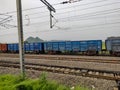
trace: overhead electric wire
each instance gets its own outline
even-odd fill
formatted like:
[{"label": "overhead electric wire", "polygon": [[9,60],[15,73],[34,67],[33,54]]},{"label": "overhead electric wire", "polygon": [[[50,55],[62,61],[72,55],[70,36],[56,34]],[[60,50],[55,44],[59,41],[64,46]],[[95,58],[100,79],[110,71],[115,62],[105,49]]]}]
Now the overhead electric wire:
[{"label": "overhead electric wire", "polygon": [[[97,16],[99,17],[97,18],[102,17],[97,15],[101,15],[104,17],[103,18],[108,16],[106,15],[105,14],[109,14],[109,16],[111,12],[107,13],[108,12],[105,13],[104,14],[105,15],[102,15],[103,13],[99,14],[92,15],[84,16],[80,15],[76,15],[68,17],[63,18],[59,18],[56,20],[65,19],[78,18],[79,18],[87,20],[89,18],[93,18],[94,20],[95,16]],[[118,11],[114,11],[117,12],[118,12]],[[113,12],[111,13],[113,14]],[[118,15],[119,15],[119,14],[118,13]],[[114,16],[115,15],[113,15],[113,16]],[[80,17],[78,17],[78,16],[79,16]],[[119,11],[119,12],[120,12],[120,11]]]},{"label": "overhead electric wire", "polygon": [[[76,6],[76,7],[79,6],[77,7],[81,6],[85,6],[90,4],[91,5],[95,3],[105,2],[106,1],[111,1],[109,0],[100,0],[98,1],[92,2],[83,4],[77,5]],[[68,6],[70,7],[60,8],[56,10],[61,10],[69,8],[73,8],[75,6]]]},{"label": "overhead electric wire", "polygon": [[[80,10],[81,11],[81,10],[91,9],[91,8],[96,8],[96,7],[103,7],[103,6],[108,6],[109,5],[117,4],[120,3],[120,2],[115,2],[115,3],[107,3],[108,4],[98,5],[98,6],[92,6],[92,7],[83,8],[83,9],[71,10],[66,12],[62,12],[62,13],[57,13],[57,16],[58,14],[65,14],[65,13],[70,13],[71,12]],[[44,15],[42,17],[47,17],[48,15]],[[29,15],[29,14],[26,14],[26,15]],[[53,15],[56,15],[56,14],[53,14]],[[40,18],[41,18],[41,17]]]},{"label": "overhead electric wire", "polygon": [[[114,8],[116,9],[112,9],[100,11],[89,13],[78,15],[79,16],[85,16],[86,15],[90,17],[91,15],[88,14],[96,14],[94,16],[96,15],[103,14],[102,12],[106,12],[104,14],[107,14],[116,12],[120,11],[120,8]],[[32,17],[34,18],[31,17],[30,19],[35,19],[42,18],[47,16],[49,15],[44,16],[46,15],[38,17]],[[63,14],[65,14],[64,12]],[[110,11],[110,12],[109,13],[109,11]],[[100,14],[98,14],[98,13],[99,13]],[[57,14],[56,13],[56,15],[57,15]],[[77,16],[77,15],[76,14],[76,16]],[[92,15],[92,16],[93,16],[94,15]],[[70,15],[70,17],[71,17],[71,16]]]},{"label": "overhead electric wire", "polygon": [[[21,10],[23,11],[27,11],[37,9],[47,7],[45,6],[39,6],[41,7],[36,7],[25,9]],[[5,14],[17,13],[16,12],[18,11],[12,11],[4,13]],[[53,5],[57,5],[61,3],[55,3],[57,4],[51,4]]]},{"label": "overhead electric wire", "polygon": [[[57,18],[58,21],[60,21],[61,19],[71,19],[71,18],[77,18],[78,17],[78,19],[76,21],[78,21],[78,19],[82,20],[81,19],[83,20],[84,19],[84,20],[95,19],[95,18],[97,19],[95,16],[97,16],[99,18],[99,17],[103,17],[103,20],[105,17],[107,18],[108,17],[108,15],[105,15],[105,14],[109,14],[110,15],[110,13],[112,13],[113,14],[113,12],[115,13],[115,12],[118,12],[118,11],[111,11],[111,12],[107,12],[105,11],[104,15],[103,13],[97,14],[94,13],[94,15],[88,15],[88,14],[84,14],[84,15],[74,15],[74,16],[70,16],[71,17]],[[39,23],[45,23],[45,22],[49,22],[47,19],[46,21],[43,21]],[[102,15],[102,16],[98,16],[98,15]],[[88,15],[88,16],[85,16],[85,15]],[[118,13],[117,15],[119,15]],[[114,17],[114,15],[113,16]],[[116,14],[115,14],[116,15]],[[78,16],[79,16],[79,17]],[[38,19],[38,18],[37,18]]]},{"label": "overhead electric wire", "polygon": [[[104,13],[96,12],[100,14],[96,14],[94,13],[94,15],[89,15],[91,13],[85,15],[84,13],[83,15],[75,15],[75,16],[65,17],[65,18],[58,18],[57,20],[59,20],[60,21],[61,19],[69,19],[69,18],[74,18],[75,17],[75,18],[78,17],[77,22],[79,18],[80,20],[89,20],[89,19],[95,19],[95,18],[97,19],[96,17],[93,17],[93,16],[102,15]],[[119,10],[120,8],[117,8],[117,9],[106,10],[104,11],[105,13],[104,14],[109,14],[114,12],[118,12],[118,11],[115,11],[115,10]],[[40,23],[45,23],[50,21],[37,22],[40,24]],[[102,17],[107,17],[106,15]],[[32,23],[30,25],[34,24],[34,23]],[[107,12],[107,11],[110,11],[110,12]],[[101,12],[103,12],[102,10]],[[82,19],[80,19],[81,17]],[[37,24],[36,22],[35,24]],[[25,24],[24,26],[26,26]],[[88,15],[88,16],[85,16]],[[89,16],[89,18],[88,17]],[[65,22],[65,20],[64,21]],[[114,10],[114,11],[113,10]],[[79,17],[78,16],[79,16]],[[100,16],[101,17],[101,16]],[[98,17],[99,18],[99,17]],[[85,18],[85,19],[84,18]],[[72,19],[71,19],[72,20]],[[69,21],[70,21],[70,20]]]},{"label": "overhead electric wire", "polygon": [[[93,7],[81,8],[82,9],[70,10],[70,11],[66,11],[61,13],[57,13],[57,14],[64,14],[64,13],[69,13],[74,11],[78,11],[78,10],[87,10],[87,9],[96,8],[96,7],[103,7],[103,6],[108,6],[108,5],[119,4],[120,2],[115,2],[115,3],[107,3],[108,4],[98,5],[98,6],[92,6]],[[77,6],[73,6],[73,7],[77,7],[78,8],[78,7],[81,7],[81,5],[78,5],[78,7]],[[45,13],[45,12],[39,12],[39,13],[35,13],[35,14],[39,14],[39,13]],[[27,15],[34,15],[34,13],[33,14],[27,14]],[[67,8],[61,9],[60,10],[63,10]],[[69,8],[72,8],[72,7],[69,7]],[[56,13],[52,15],[55,15]],[[68,6],[67,9],[68,9]],[[58,11],[58,10],[57,10]],[[46,13],[47,13],[47,12]],[[45,16],[46,16],[46,15]]]},{"label": "overhead electric wire", "polygon": [[[92,12],[92,13],[85,13],[86,14],[74,15],[75,16],[65,17],[65,18],[72,18],[72,17],[76,17],[79,16],[79,19],[81,17],[81,18],[92,17],[92,16],[103,15],[103,14],[111,14],[111,13],[119,12],[120,11],[120,8],[110,9],[109,10],[97,11],[96,12]],[[38,18],[43,18],[47,16],[48,17],[48,15],[45,16],[35,17],[29,19],[38,19]],[[60,19],[64,19],[64,18],[60,18]],[[23,20],[26,20],[26,19],[23,19]],[[59,18],[58,19],[59,19]]]},{"label": "overhead electric wire", "polygon": [[[99,1],[93,2],[84,4],[76,5],[78,6],[82,6],[91,4],[96,3],[107,1],[109,0],[101,0]],[[58,10],[62,10],[75,7],[77,6],[70,6],[72,7],[68,7],[56,9],[58,12]],[[41,13],[45,13],[45,10],[44,12],[40,12],[28,14],[29,15],[31,15]],[[46,12],[48,12],[47,10]],[[37,9],[37,8],[36,7],[36,9]]]},{"label": "overhead electric wire", "polygon": [[[94,19],[100,19],[100,18],[106,19],[106,18],[110,18],[110,16],[115,18],[120,16],[115,16],[115,15],[119,15],[119,14],[116,14],[112,12],[106,12],[104,14],[103,13],[97,14],[97,15],[89,15],[89,17],[88,16],[84,16],[84,15],[75,15],[75,16],[71,16],[72,17],[58,18],[57,21],[59,21],[59,22],[69,22],[69,21],[73,21],[74,20],[74,21],[81,21],[81,20],[90,20],[90,19],[93,19],[94,20]],[[35,24],[44,24],[50,21],[49,20],[43,21],[42,22],[32,23],[28,25],[27,26],[35,25]],[[110,15],[110,13],[115,14],[115,15]],[[118,11],[114,11],[114,12],[118,12]],[[109,14],[109,15],[105,15],[105,14]],[[102,15],[102,16],[98,16],[98,15]],[[69,20],[65,20],[65,19],[69,19]],[[23,25],[23,26],[26,26],[26,25]],[[75,18],[76,20],[74,20]],[[86,15],[88,15],[86,14]],[[78,16],[80,16],[78,17]],[[109,15],[110,15],[110,16]],[[96,16],[96,17],[95,17]],[[114,16],[115,16],[115,17]],[[62,20],[63,19],[63,20]],[[17,27],[17,26],[16,26]]]},{"label": "overhead electric wire", "polygon": [[[120,2],[115,2],[115,3],[109,3],[109,5],[117,4],[120,3]],[[65,17],[65,18],[58,18],[58,21],[60,19],[70,18],[70,17]],[[36,8],[25,9],[25,12],[26,10],[31,10]],[[102,1],[108,1],[108,0],[100,0],[99,2],[101,1],[102,2]],[[113,12],[118,12],[118,11],[111,11],[113,13]],[[64,13],[69,13],[69,12],[63,12],[63,15]],[[100,5],[96,7],[102,7]],[[105,4],[103,6],[108,6]],[[91,8],[95,8],[95,7],[91,7]],[[92,16],[96,16],[96,15],[92,15]],[[77,16],[73,16],[73,18]],[[73,10],[71,10],[71,13]],[[85,8],[86,10],[87,8]],[[108,12],[107,14],[109,14]],[[81,18],[83,18],[82,16]],[[119,10],[120,8],[118,9]],[[90,15],[87,15],[90,16]],[[93,3],[93,2],[92,3]],[[95,2],[94,2],[95,3]],[[43,6],[42,6],[43,7]],[[74,6],[75,7],[75,6]],[[36,7],[37,8],[37,7]],[[39,7],[40,8],[40,7]],[[67,8],[68,8],[68,7]],[[90,7],[89,8],[90,8]],[[65,8],[66,9],[66,8]],[[61,10],[61,9],[60,9]],[[75,10],[74,10],[75,11]],[[105,12],[106,13],[106,12]],[[60,14],[60,13],[59,13]],[[61,14],[62,14],[62,13]],[[90,13],[89,13],[90,14]],[[28,14],[29,15],[29,14]],[[82,15],[83,15],[83,14]],[[84,14],[85,15],[85,14]],[[98,15],[98,14],[97,14]],[[86,16],[85,16],[86,17]]]},{"label": "overhead electric wire", "polygon": [[[120,22],[112,22],[112,23],[102,23],[102,24],[94,24],[94,25],[88,25],[88,26],[86,25],[86,26],[83,26],[81,27],[81,26],[77,27],[74,28],[74,31],[75,29],[80,28],[81,29],[81,28],[87,28],[87,27],[95,27],[97,26],[100,27],[104,25],[104,26],[107,26],[108,25],[120,24]],[[61,31],[61,30],[56,29],[56,30],[42,30],[42,31],[25,32],[24,34],[27,34],[27,33],[29,34],[34,32],[53,32],[53,31]],[[16,33],[2,34],[2,35],[0,35],[0,36],[5,36],[5,35],[16,34]],[[66,31],[72,31],[70,29]],[[79,31],[83,31],[83,30],[79,30]],[[64,31],[63,29],[62,31]],[[68,27],[71,28],[71,27]],[[90,30],[90,29],[89,29]],[[78,31],[78,30],[77,30]]]},{"label": "overhead electric wire", "polygon": [[[94,8],[99,7],[107,6],[112,4],[116,4],[120,3],[120,2],[115,3],[105,4],[101,6],[102,5],[91,7],[89,7],[82,9],[73,10],[61,13],[57,13],[59,14],[63,14],[68,13],[75,11],[73,12],[80,10],[80,11],[83,10]],[[40,18],[48,16],[49,15],[44,15],[41,17]],[[116,9],[111,9],[114,10]],[[120,9],[119,7],[118,9]],[[53,15],[55,15],[54,13]],[[32,19],[31,17],[30,19]],[[107,11],[107,10],[106,9],[106,11]],[[27,13],[27,15],[28,15],[28,14]]]},{"label": "overhead electric wire", "polygon": [[[59,19],[58,18],[59,23],[68,22],[73,21],[77,21],[78,23],[78,21],[89,20],[94,20],[98,19],[96,20],[100,19],[103,20],[101,19],[105,19],[105,21],[107,17],[105,16],[101,16],[103,17],[95,17],[83,18],[79,19],[78,17],[76,20],[73,19],[69,20],[71,19],[67,20],[63,20],[63,21]],[[31,23],[30,26],[36,25],[39,24],[39,25],[42,24],[40,25],[47,23],[49,21],[45,21],[43,22]],[[118,19],[113,19],[116,20],[120,20],[120,19],[116,18]],[[120,16],[115,16],[118,17]],[[105,17],[106,17],[106,18],[102,18]],[[120,15],[119,13],[118,15]],[[68,19],[67,17],[66,19]],[[111,17],[112,17],[112,16],[111,15]],[[109,21],[108,20],[108,22],[109,22]]]},{"label": "overhead electric wire", "polygon": [[6,16],[10,16],[11,18],[11,15],[7,15],[7,14],[0,13],[0,15]]},{"label": "overhead electric wire", "polygon": [[[24,11],[32,10],[39,9],[47,6],[39,6],[41,7],[36,7],[25,9],[21,10]],[[99,0],[99,1],[88,3],[79,5],[82,6],[87,5],[100,2],[108,1],[110,0]],[[7,14],[16,13],[18,11],[13,11],[4,13],[2,14]],[[57,4],[52,4],[53,6],[56,5],[62,5],[59,3],[55,3]],[[67,8],[61,8],[55,10],[70,8],[71,7],[65,7]]]}]

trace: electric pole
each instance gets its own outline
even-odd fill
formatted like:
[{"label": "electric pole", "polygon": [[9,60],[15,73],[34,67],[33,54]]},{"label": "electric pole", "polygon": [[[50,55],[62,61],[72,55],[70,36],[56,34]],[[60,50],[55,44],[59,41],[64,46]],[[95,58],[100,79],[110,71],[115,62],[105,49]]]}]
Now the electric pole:
[{"label": "electric pole", "polygon": [[53,27],[52,22],[53,14],[52,16],[52,11],[55,12],[56,12],[55,8],[49,3],[45,0],[39,0],[46,5],[50,13],[50,28],[52,28]]},{"label": "electric pole", "polygon": [[17,7],[16,5],[17,9],[17,17],[18,27],[18,31],[19,45],[19,52],[20,60],[20,64],[21,74],[23,78],[25,77],[25,73],[24,60],[24,46],[23,33],[23,29],[22,16],[22,9],[21,0],[16,0],[16,3]]}]

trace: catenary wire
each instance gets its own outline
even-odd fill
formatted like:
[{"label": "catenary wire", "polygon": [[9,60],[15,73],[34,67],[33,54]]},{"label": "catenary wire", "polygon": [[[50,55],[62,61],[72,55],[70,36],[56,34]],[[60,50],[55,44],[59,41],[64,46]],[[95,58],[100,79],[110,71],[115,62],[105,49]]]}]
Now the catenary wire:
[{"label": "catenary wire", "polygon": [[[99,1],[88,3],[79,5],[82,6],[87,5],[100,2],[108,1],[110,0],[99,0]],[[21,10],[24,11],[39,9],[47,6],[39,6],[41,7],[37,7],[25,9]],[[4,13],[2,14],[7,14],[16,13],[18,11],[13,11]],[[71,8],[72,7],[68,7],[64,8],[59,8],[60,10],[63,9],[62,10],[67,8]],[[62,5],[59,3],[55,3],[57,4],[51,4],[54,5]],[[42,13],[41,11],[40,13]],[[73,5],[73,7],[74,7],[74,6]]]},{"label": "catenary wire", "polygon": [[[84,28],[88,28],[86,27],[90,28],[88,27],[94,27],[99,26],[97,27],[105,25],[104,26],[110,25],[119,24],[120,24],[120,22],[113,22],[111,23],[106,23],[102,24],[104,23],[100,24],[96,24],[87,26],[82,27],[84,26],[80,27],[81,26],[77,27],[74,28],[81,28],[79,29]],[[57,29],[55,30],[49,30],[37,31],[30,32],[26,32],[23,34],[27,34],[28,33],[29,34],[35,32],[48,32],[59,31],[61,31]],[[17,34],[15,33],[11,33],[7,34],[4,34],[0,35],[1,36],[3,36],[13,34]],[[66,30],[69,31],[71,30]],[[62,31],[63,31],[63,30],[62,29]],[[81,30],[80,29],[80,31],[81,31]]]}]

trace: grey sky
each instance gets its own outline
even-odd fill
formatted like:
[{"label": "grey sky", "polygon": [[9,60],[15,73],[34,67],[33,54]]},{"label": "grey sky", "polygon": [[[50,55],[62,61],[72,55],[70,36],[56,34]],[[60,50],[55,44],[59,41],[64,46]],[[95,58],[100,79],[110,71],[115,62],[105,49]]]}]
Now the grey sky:
[{"label": "grey sky", "polygon": [[[53,19],[53,24],[56,23],[52,29],[49,28],[49,13],[47,9],[44,4],[39,1],[41,0],[22,0],[22,4],[23,8],[23,13],[24,33],[24,39],[25,39],[30,36],[36,37],[37,36],[44,40],[84,40],[99,39],[103,40],[110,36],[120,36],[120,0],[83,0],[79,2],[66,4],[58,4],[61,2],[67,0],[46,0],[50,3],[56,8],[56,13],[53,13],[55,19]],[[16,18],[16,12],[10,12],[12,11],[16,11],[16,0],[1,0],[0,3],[0,14],[5,13],[12,16],[11,21],[4,24],[17,25]],[[17,28],[10,28],[8,29],[2,26],[0,26],[0,42],[10,42],[15,43],[13,42],[18,42],[18,39]],[[0,15],[0,18],[5,18],[9,16]],[[31,10],[24,10],[26,9],[30,9]],[[32,8],[37,8],[35,9],[31,9]]]}]

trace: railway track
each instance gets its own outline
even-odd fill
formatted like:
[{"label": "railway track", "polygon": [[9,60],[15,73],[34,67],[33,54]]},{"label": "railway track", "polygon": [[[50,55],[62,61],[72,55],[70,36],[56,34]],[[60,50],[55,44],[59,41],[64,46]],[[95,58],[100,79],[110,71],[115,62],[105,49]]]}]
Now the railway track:
[{"label": "railway track", "polygon": [[[41,71],[45,71],[49,72],[58,73],[67,74],[80,76],[87,77],[97,78],[109,80],[113,80],[120,81],[120,71],[114,71],[98,70],[93,69],[81,68],[75,67],[63,66],[51,65],[41,64],[25,63],[25,68],[29,70]],[[3,67],[19,68],[20,68],[20,66],[18,62],[2,61],[0,61],[0,66]]]},{"label": "railway track", "polygon": [[[120,59],[118,60],[119,59],[114,60],[110,58],[111,59],[103,59],[95,58],[91,58],[77,57],[70,57],[66,56],[68,57],[64,56],[60,57],[61,56],[51,56],[45,55],[47,56],[43,55],[44,56],[40,55],[41,56],[35,55],[25,55],[25,58],[30,59],[41,59],[54,60],[58,60],[71,61],[75,61],[88,62],[92,62],[105,63],[119,64],[120,64]],[[1,59],[3,57],[10,57],[14,58],[18,58],[20,57],[16,54],[6,54],[8,55],[3,54],[1,56],[0,54]]]}]

